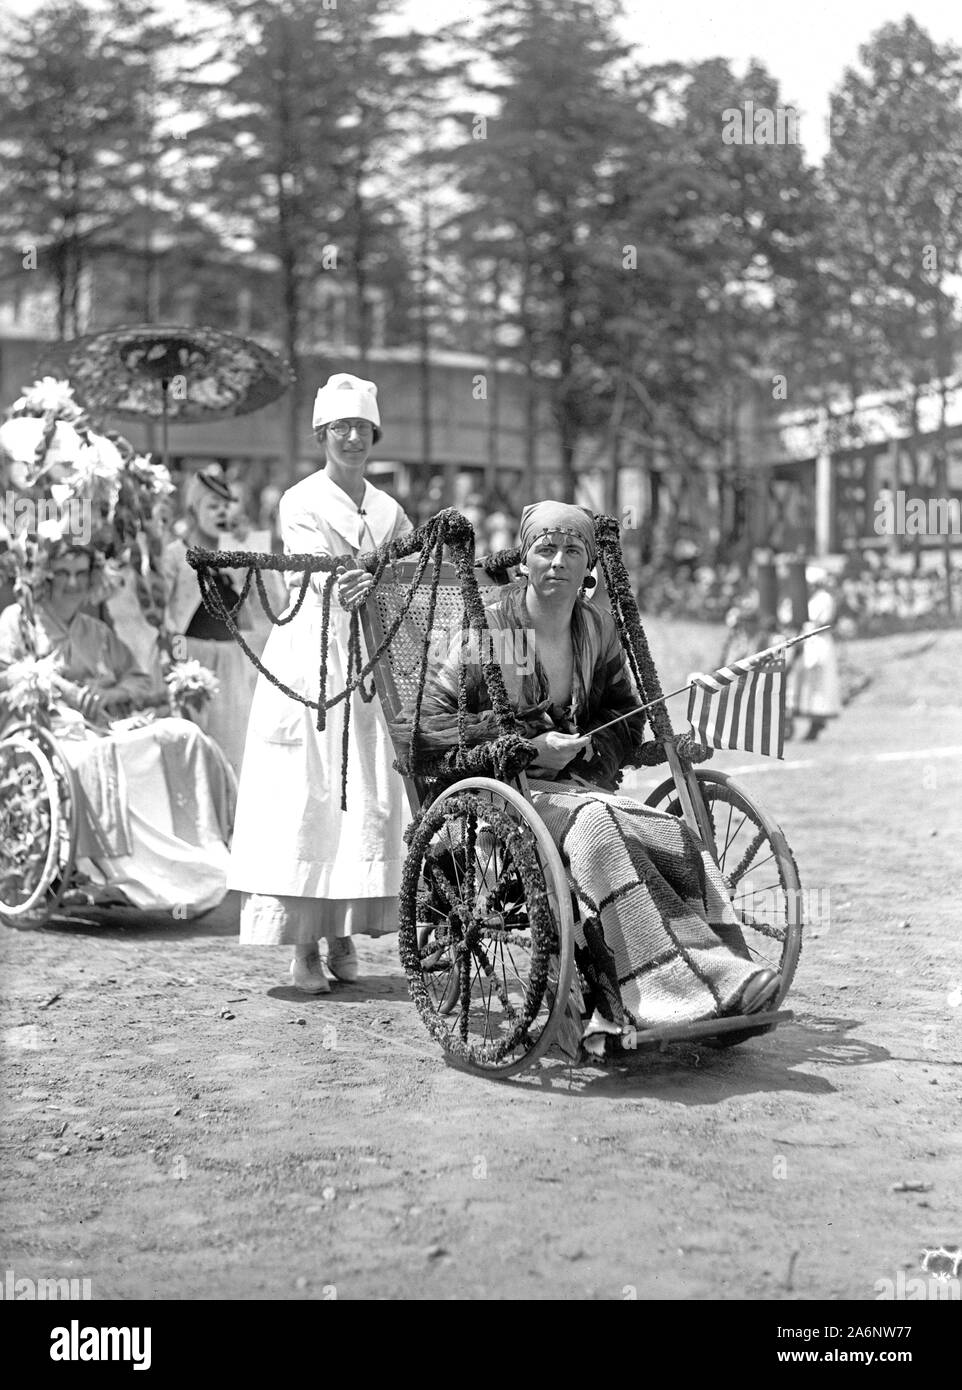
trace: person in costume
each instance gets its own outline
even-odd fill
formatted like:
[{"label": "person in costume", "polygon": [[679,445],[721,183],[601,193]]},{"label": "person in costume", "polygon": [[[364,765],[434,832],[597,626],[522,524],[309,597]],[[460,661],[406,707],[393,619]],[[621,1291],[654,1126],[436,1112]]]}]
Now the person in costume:
[{"label": "person in costume", "polygon": [[[357,691],[352,697],[349,733],[347,811],[340,810],[344,706],[334,706],[319,732],[316,711],[296,702],[260,675],[256,686],[247,733],[231,857],[230,886],[242,893],[240,939],[245,944],[293,946],[290,975],[295,987],[314,994],[330,992],[330,983],[318,950],[321,939],[328,941],[327,967],[337,979],[356,980],[359,969],[352,934],[380,934],[397,930],[397,900],[404,854],[405,805],[402,780],[393,769],[394,752],[379,701],[364,703]],[[315,436],[325,455],[324,467],[285,491],[279,506],[281,536],[287,554],[358,555],[390,542],[412,528],[399,503],[365,480],[367,458],[381,431],[376,384],[345,373],[333,375],[317,393],[313,414]],[[292,690],[317,701],[324,573],[313,575],[304,605],[292,622],[272,629],[262,657],[264,666]],[[350,613],[370,592],[374,579],[358,567],[347,566],[338,578],[330,611],[326,699],[342,692],[346,686]],[[301,575],[287,574],[292,595],[299,591]]]},{"label": "person in costume", "polygon": [[[841,710],[841,691],[836,648],[833,634],[829,631],[811,637],[796,649],[790,671],[787,702],[790,718],[807,717],[810,725],[802,741],[815,741],[831,719],[838,717]],[[818,627],[835,622],[837,611],[832,582],[826,570],[814,565],[806,569],[806,578],[810,592],[808,604],[808,620],[802,627],[802,633],[811,632]]]},{"label": "person in costume", "polygon": [[[527,669],[503,664],[506,692],[519,717],[519,730],[537,749],[537,759],[527,770],[533,803],[562,852],[579,906],[575,956],[586,984],[587,1039],[625,1027],[690,1022],[727,1013],[753,1012],[771,1006],[780,988],[780,975],[749,960],[723,878],[709,852],[685,822],[616,793],[623,768],[637,764],[644,717],[631,718],[593,735],[592,730],[639,704],[613,618],[603,607],[585,601],[586,582],[596,560],[593,516],[583,508],[547,501],[525,507],[520,531],[521,577],[485,609],[490,628],[523,630],[535,653]],[[458,639],[425,687],[420,728],[433,744],[447,736],[456,745],[459,674],[466,662],[469,717],[485,727],[492,705],[477,661]]]},{"label": "person in costume", "polygon": [[95,901],[125,899],[136,907],[195,915],[219,904],[226,892],[232,789],[223,760],[195,724],[176,718],[130,720],[128,727],[114,727],[151,699],[154,684],[110,627],[84,610],[96,596],[96,580],[103,558],[94,548],[63,539],[50,544],[32,584],[34,599],[32,620],[18,601],[0,613],[0,698],[6,718],[18,716],[22,700],[19,690],[39,681],[50,686],[50,725],[62,753],[77,775],[79,811],[78,867],[88,881]]},{"label": "person in costume", "polygon": [[[184,491],[187,537],[174,539],[164,548],[163,571],[167,586],[166,620],[176,658],[196,660],[213,673],[220,687],[197,717],[199,724],[220,746],[236,774],[240,774],[249,713],[256,680],[254,668],[234,640],[224,621],[210,613],[201,599],[196,575],[187,562],[188,547],[219,550],[223,534],[228,531],[232,492],[218,465],[209,466],[190,476]],[[212,571],[212,583],[218,588],[225,606],[232,611],[240,598],[228,573],[223,570]],[[237,615],[240,628],[249,626],[245,612]]]}]

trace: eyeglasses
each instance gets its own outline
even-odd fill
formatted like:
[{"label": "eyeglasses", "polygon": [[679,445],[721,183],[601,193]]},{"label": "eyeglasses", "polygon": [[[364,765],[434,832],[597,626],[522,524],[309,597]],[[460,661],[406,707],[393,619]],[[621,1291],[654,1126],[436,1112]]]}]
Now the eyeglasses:
[{"label": "eyeglasses", "polygon": [[336,438],[343,439],[348,437],[353,429],[360,438],[373,437],[374,427],[372,423],[361,420],[337,420],[328,424],[327,428]]}]

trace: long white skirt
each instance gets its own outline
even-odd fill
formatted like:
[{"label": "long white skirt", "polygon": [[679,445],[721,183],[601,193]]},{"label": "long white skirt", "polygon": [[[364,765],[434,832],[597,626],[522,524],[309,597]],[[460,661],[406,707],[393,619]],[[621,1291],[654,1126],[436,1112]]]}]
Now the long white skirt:
[{"label": "long white skirt", "polygon": [[[316,712],[295,701],[262,676],[258,679],[249,721],[231,855],[229,886],[261,900],[242,908],[242,941],[265,944],[314,940],[324,935],[397,929],[394,901],[375,906],[371,900],[396,900],[405,854],[403,835],[408,813],[402,780],[393,767],[394,751],[378,699],[366,704],[357,693],[353,694],[348,745],[347,811],[341,809],[343,702],[328,712],[325,730],[316,729]],[[320,650],[320,600],[312,592],[291,624],[273,629],[264,648],[263,665],[292,689],[311,698],[317,697]],[[329,635],[328,696],[345,689],[349,617],[332,604]],[[311,906],[306,918],[283,909],[284,899],[322,900],[326,907]]]},{"label": "long white skirt", "polygon": [[97,888],[118,890],[137,908],[171,912],[184,920],[219,905],[227,890],[228,834],[231,789],[220,759],[201,730],[189,721],[167,717],[137,729],[100,736],[75,724],[55,730],[61,750],[80,780],[81,823],[78,844],[78,867]]}]

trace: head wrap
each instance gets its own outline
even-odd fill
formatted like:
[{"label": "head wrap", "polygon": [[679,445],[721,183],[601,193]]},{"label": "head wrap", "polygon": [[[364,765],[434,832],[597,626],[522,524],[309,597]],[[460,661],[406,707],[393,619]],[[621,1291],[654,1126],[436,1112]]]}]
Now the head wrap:
[{"label": "head wrap", "polygon": [[188,478],[184,487],[184,506],[186,510],[195,510],[201,499],[206,495],[213,495],[222,501],[231,502],[233,497],[229,484],[219,467],[215,464],[204,468],[193,474]]},{"label": "head wrap", "polygon": [[590,511],[581,507],[548,500],[526,506],[522,513],[519,539],[522,559],[526,557],[528,551],[542,534],[561,532],[574,536],[582,542],[587,550],[589,567],[594,567],[596,560],[594,517]]},{"label": "head wrap", "polygon": [[380,419],[377,401],[377,388],[374,383],[346,373],[333,374],[316,395],[311,426],[315,429],[339,419],[362,419],[370,422],[375,428],[375,439],[380,436]]}]

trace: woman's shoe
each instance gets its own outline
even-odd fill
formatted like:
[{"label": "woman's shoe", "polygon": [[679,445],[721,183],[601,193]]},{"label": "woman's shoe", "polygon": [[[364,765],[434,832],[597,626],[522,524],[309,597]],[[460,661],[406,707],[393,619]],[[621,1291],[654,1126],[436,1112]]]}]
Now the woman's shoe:
[{"label": "woman's shoe", "polygon": [[294,986],[304,992],[312,994],[325,994],[331,992],[331,985],[320,959],[319,953],[308,956],[295,956],[290,965],[289,972]]},{"label": "woman's shoe", "polygon": [[355,947],[351,937],[336,937],[329,945],[327,964],[329,970],[336,978],[344,982],[353,982],[358,979],[359,971],[358,959]]},{"label": "woman's shoe", "polygon": [[745,1014],[751,1014],[764,1010],[772,1004],[781,986],[781,975],[771,969],[766,969],[757,973],[747,984],[730,1012]]}]

